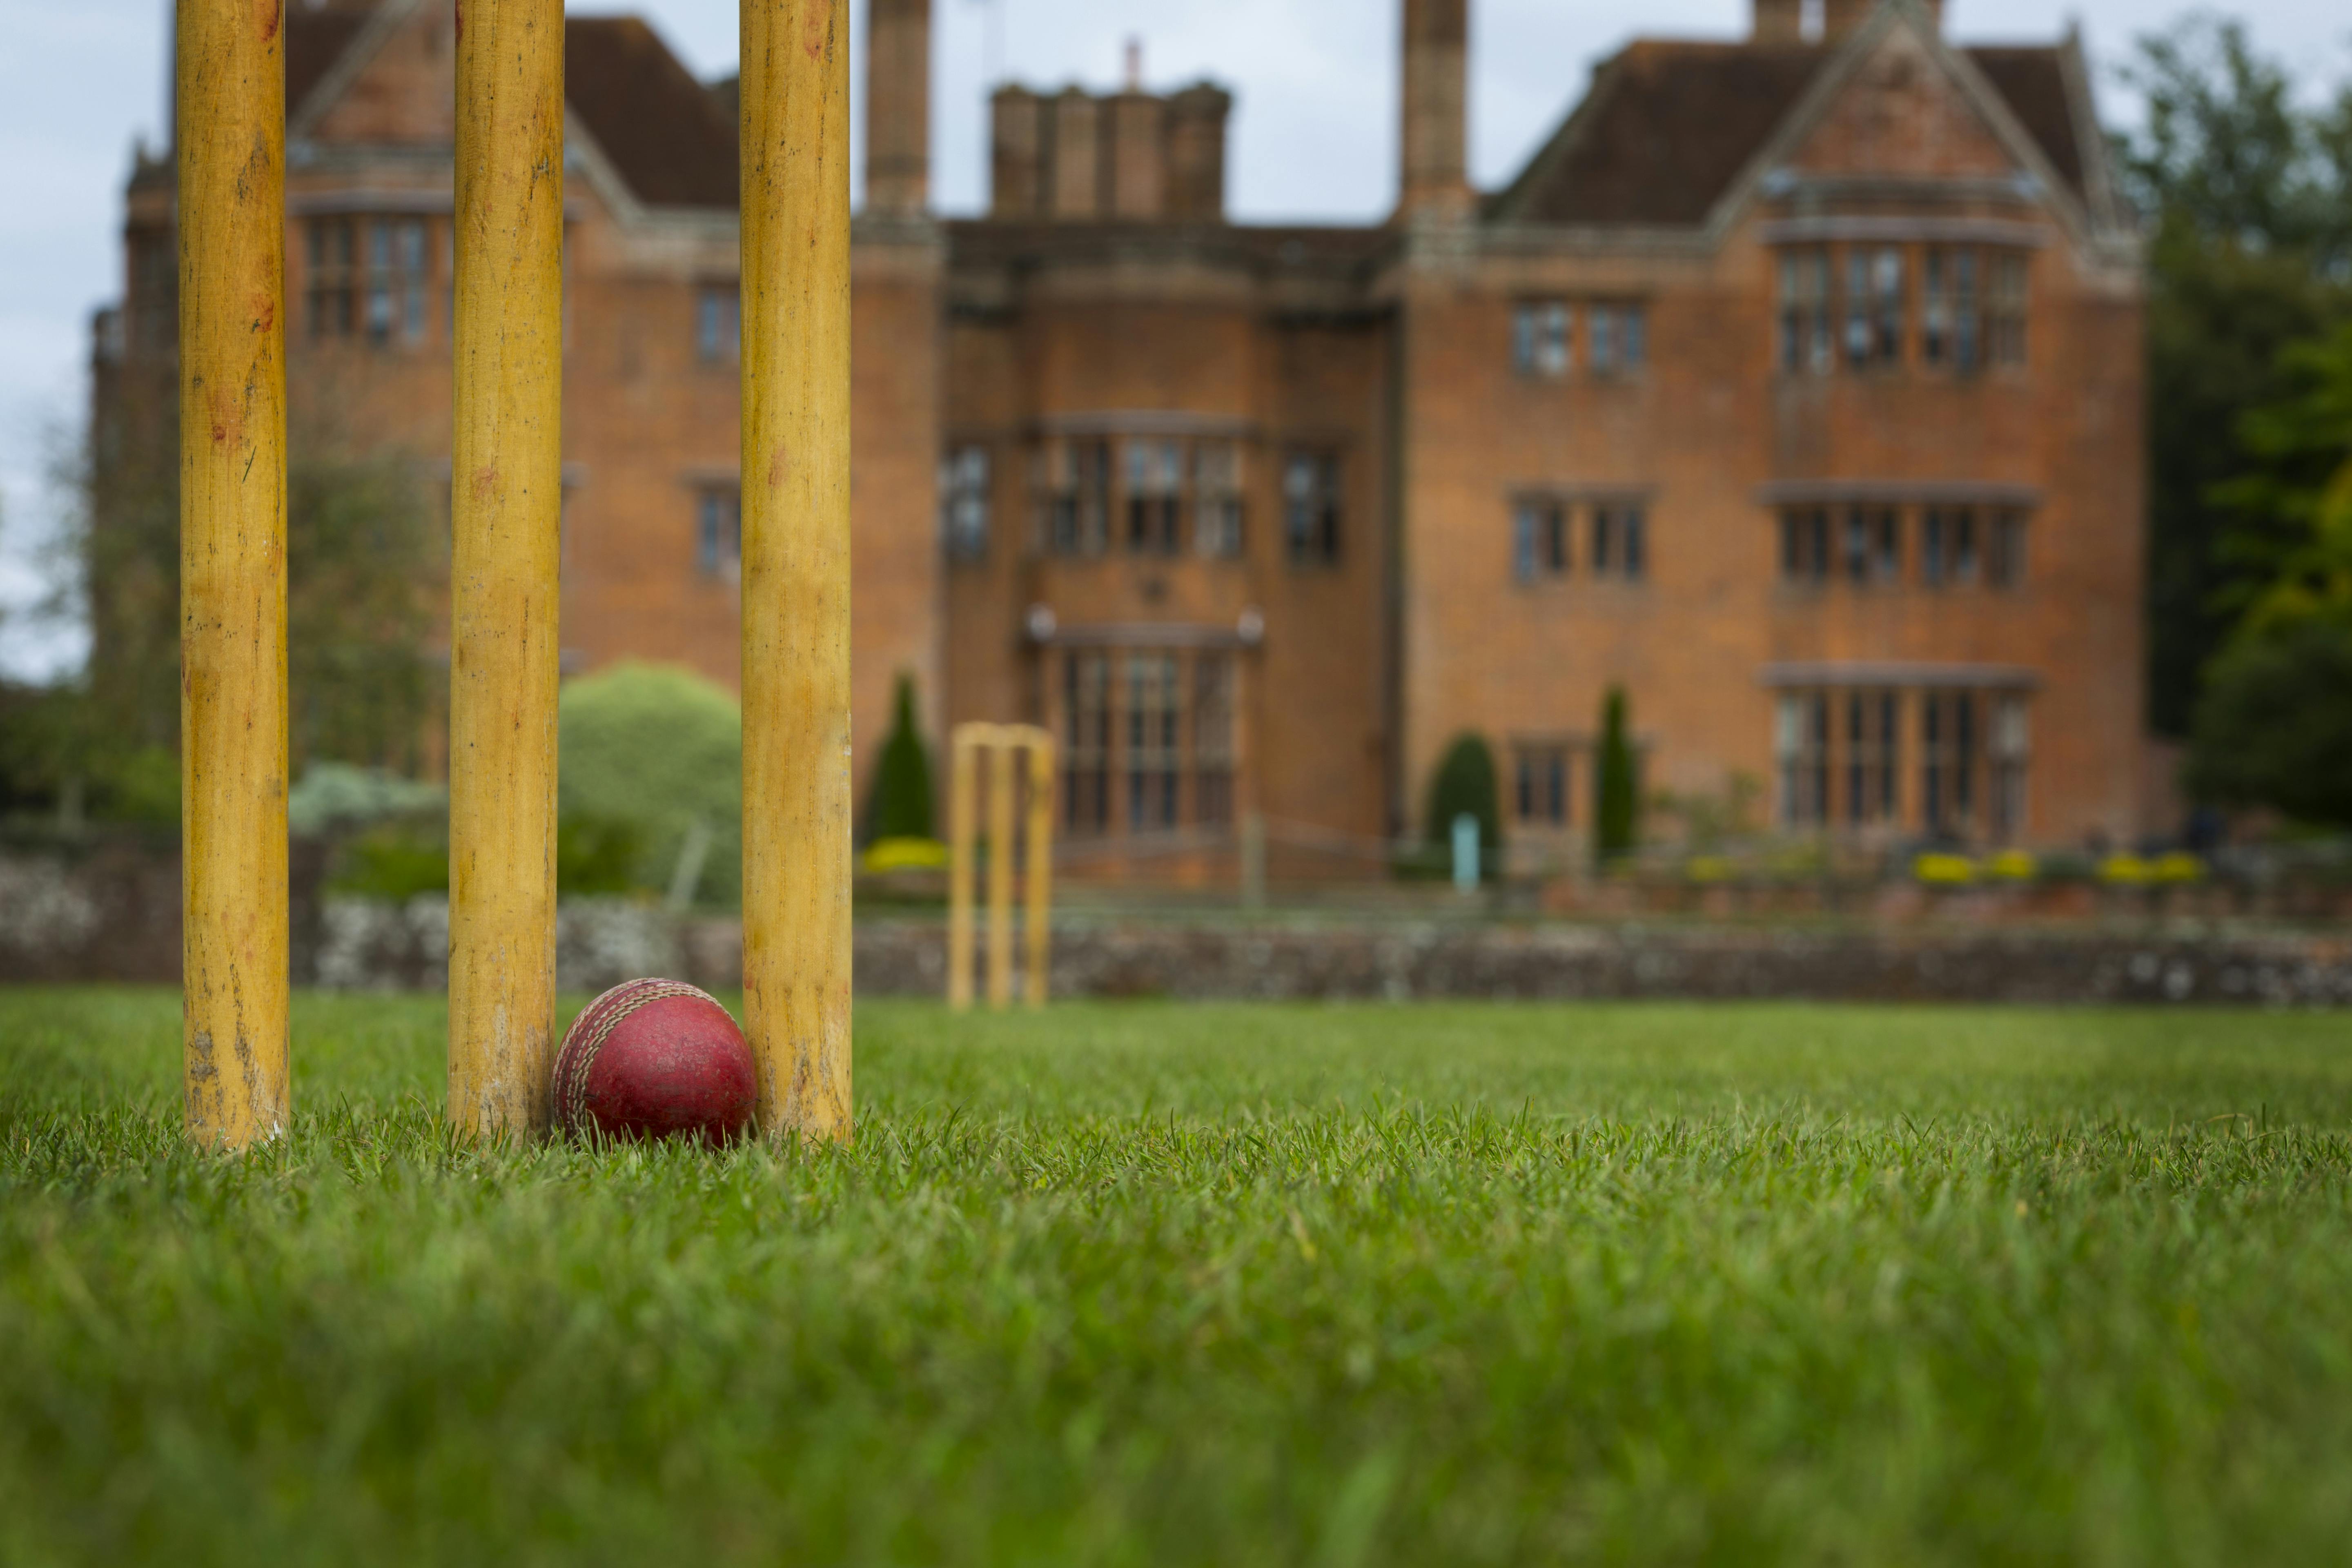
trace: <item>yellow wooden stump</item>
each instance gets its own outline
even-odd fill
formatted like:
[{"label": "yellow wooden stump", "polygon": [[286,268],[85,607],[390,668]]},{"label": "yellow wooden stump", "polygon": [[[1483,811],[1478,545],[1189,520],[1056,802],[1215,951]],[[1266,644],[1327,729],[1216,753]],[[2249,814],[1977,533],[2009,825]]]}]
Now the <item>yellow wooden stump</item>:
[{"label": "yellow wooden stump", "polygon": [[1027,898],[1025,968],[1023,995],[1028,1006],[1042,1006],[1047,999],[1050,964],[1055,751],[1050,734],[1038,730],[1028,750],[1030,767],[1025,879]]},{"label": "yellow wooden stump", "polygon": [[976,825],[976,753],[984,726],[967,724],[957,728],[952,735],[950,828],[950,868],[949,1005],[955,1010],[968,1009],[972,1000],[972,969],[974,957],[973,883]]},{"label": "yellow wooden stump", "polygon": [[981,757],[989,761],[988,997],[992,1009],[1009,1007],[1013,992],[1013,902],[1021,752],[1027,752],[1026,845],[1019,868],[1024,897],[1025,950],[1021,991],[1029,1005],[1042,1005],[1046,998],[1049,974],[1055,749],[1050,732],[1033,726],[970,722],[957,726],[951,737],[950,837],[948,1000],[952,1009],[967,1010],[972,1002],[976,940],[974,901]]},{"label": "yellow wooden stump", "polygon": [[744,1025],[759,1063],[761,1126],[813,1138],[847,1138],[852,1127],[849,395],[849,7],[838,0],[743,0],[740,7],[741,369]]},{"label": "yellow wooden stump", "polygon": [[284,68],[279,7],[235,0],[180,0],[177,45],[184,897],[184,1120],[197,1142],[233,1150],[282,1134],[291,1113],[289,1071],[284,248]]},{"label": "yellow wooden stump", "polygon": [[561,518],[562,258],[563,212],[563,16],[561,0],[466,0],[457,58],[456,295],[452,505],[451,866],[448,1118],[475,1134],[540,1132],[549,1125],[554,1016],[556,703],[559,675],[558,570]]},{"label": "yellow wooden stump", "polygon": [[1010,733],[1001,734],[992,754],[990,808],[988,995],[992,1008],[1002,1009],[1011,1005],[1013,971],[1012,929],[1013,879],[1013,826],[1015,820],[1015,743]]}]

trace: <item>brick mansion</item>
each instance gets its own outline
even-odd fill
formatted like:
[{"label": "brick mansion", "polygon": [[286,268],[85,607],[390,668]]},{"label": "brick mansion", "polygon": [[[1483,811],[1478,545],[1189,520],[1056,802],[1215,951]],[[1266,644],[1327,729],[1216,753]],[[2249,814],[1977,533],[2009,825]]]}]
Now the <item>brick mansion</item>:
[{"label": "brick mansion", "polygon": [[[1945,38],[1936,0],[1755,0],[1748,36],[1730,41],[1636,40],[1613,56],[1508,184],[1474,189],[1466,163],[1468,0],[1402,0],[1401,184],[1392,216],[1358,227],[1240,225],[1225,214],[1228,94],[1217,87],[994,91],[987,214],[945,219],[929,199],[930,0],[870,0],[866,195],[854,234],[854,720],[860,795],[906,674],[935,745],[963,719],[1036,721],[1059,735],[1064,830],[1146,867],[1205,866],[1250,814],[1336,844],[1377,842],[1417,826],[1440,755],[1465,731],[1491,742],[1514,856],[1570,858],[1587,835],[1603,694],[1626,692],[1649,788],[1719,795],[1748,777],[1777,827],[1875,839],[2071,844],[2143,829],[2143,280],[2137,226],[2115,192],[2078,41],[1969,47]],[[733,84],[698,82],[640,20],[569,22],[562,636],[568,669],[648,658],[737,679],[738,189]],[[446,469],[450,437],[452,0],[294,1],[288,16],[289,380],[351,430]],[[125,307],[101,317],[100,358],[172,353],[172,165],[142,159],[127,191]]]}]

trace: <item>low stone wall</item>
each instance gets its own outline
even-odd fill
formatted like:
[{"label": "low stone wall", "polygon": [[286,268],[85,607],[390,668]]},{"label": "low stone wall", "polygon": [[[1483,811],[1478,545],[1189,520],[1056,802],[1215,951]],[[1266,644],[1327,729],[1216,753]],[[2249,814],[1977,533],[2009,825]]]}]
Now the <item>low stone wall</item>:
[{"label": "low stone wall", "polygon": [[[1222,917],[1115,919],[1071,912],[1057,922],[1051,988],[1056,996],[1265,999],[1740,999],[2352,1006],[2352,930],[2339,925],[2297,933],[2205,927],[1956,928],[1886,923],[1811,929],[1692,922],[1527,922],[1324,917],[1308,921]],[[180,961],[177,862],[112,850],[74,858],[0,855],[0,982],[119,981],[176,984]],[[446,983],[447,909],[438,896],[391,903],[298,895],[292,910],[296,984],[347,990],[436,990]],[[729,920],[675,921],[651,903],[603,899],[565,903],[558,920],[558,981],[568,992],[593,992],[640,974],[672,974],[722,991],[740,985],[740,925]],[[856,984],[868,995],[940,996],[945,986],[945,927],[935,916],[860,920],[856,929]]]},{"label": "low stone wall", "polygon": [[[1686,999],[2215,1005],[2328,1007],[2352,1005],[2352,937],[2278,935],[2145,938],[2056,932],[1931,935],[1920,933],[1791,933],[1713,928],[1414,926],[1382,929],[1234,927],[1133,924],[1057,930],[1050,984],[1055,996],[1262,1000],[1465,998],[1507,1000]],[[944,988],[944,933],[937,923],[874,921],[856,929],[857,983],[863,994],[939,995]]]},{"label": "low stone wall", "polygon": [[[336,897],[325,899],[317,961],[308,982],[332,990],[440,990],[446,985],[449,918],[446,897],[421,896],[403,904]],[[638,976],[679,974],[683,969],[680,925],[656,906],[624,900],[581,900],[563,902],[557,918],[557,983],[562,990],[593,993]]]}]

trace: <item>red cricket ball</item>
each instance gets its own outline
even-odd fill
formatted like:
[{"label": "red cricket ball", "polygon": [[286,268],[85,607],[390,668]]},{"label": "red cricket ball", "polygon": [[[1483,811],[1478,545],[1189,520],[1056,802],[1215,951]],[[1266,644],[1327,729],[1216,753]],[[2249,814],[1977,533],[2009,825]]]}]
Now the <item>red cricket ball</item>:
[{"label": "red cricket ball", "polygon": [[553,1071],[553,1111],[557,1127],[576,1137],[596,1128],[608,1136],[634,1138],[690,1137],[716,1145],[740,1135],[751,1126],[757,1098],[756,1061],[741,1032],[731,1016],[711,996],[692,985],[668,980],[641,979],[617,985],[594,1000],[576,1019],[564,1037]]}]

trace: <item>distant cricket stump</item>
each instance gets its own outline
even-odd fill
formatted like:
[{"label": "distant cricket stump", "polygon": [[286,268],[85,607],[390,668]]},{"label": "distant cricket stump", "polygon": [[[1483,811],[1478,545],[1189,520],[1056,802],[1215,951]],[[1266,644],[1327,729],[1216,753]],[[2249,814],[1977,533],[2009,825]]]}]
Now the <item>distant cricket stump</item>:
[{"label": "distant cricket stump", "polygon": [[[992,1009],[1008,1008],[1013,994],[1013,903],[1015,854],[1023,864],[1025,950],[1020,994],[1028,1006],[1042,1006],[1047,998],[1050,961],[1055,743],[1048,731],[1034,726],[972,722],[957,726],[952,736],[948,1001],[957,1011],[970,1008],[973,998],[975,944],[973,895],[981,761],[988,760],[989,851],[988,999]],[[1027,760],[1024,843],[1015,844],[1016,801],[1024,770],[1017,765],[1024,752]]]},{"label": "distant cricket stump", "polygon": [[[741,523],[745,1033],[757,1063],[759,1126],[769,1132],[845,1139],[851,1128],[849,9],[841,0],[742,0],[740,18]],[[555,1037],[555,787],[562,457],[564,20],[562,0],[466,0],[457,42],[452,491],[448,1121],[470,1135],[543,1135],[551,1127]],[[276,0],[179,0],[177,13],[184,843],[184,1127],[195,1142],[234,1150],[281,1134],[289,1121],[286,500],[284,14]]]}]

